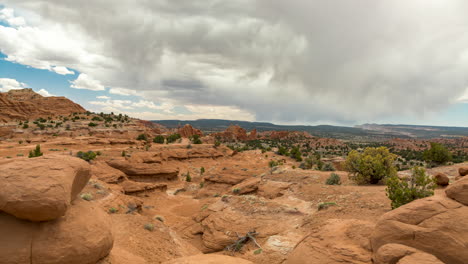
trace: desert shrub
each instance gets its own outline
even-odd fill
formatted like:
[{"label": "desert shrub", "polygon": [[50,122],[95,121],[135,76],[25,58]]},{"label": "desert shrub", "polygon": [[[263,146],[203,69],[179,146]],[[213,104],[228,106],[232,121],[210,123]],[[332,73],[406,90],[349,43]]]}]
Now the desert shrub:
[{"label": "desert shrub", "polygon": [[86,152],[80,151],[77,153],[77,157],[82,159],[86,161],[90,161],[96,158],[97,156],[97,154],[95,152],[91,151]]},{"label": "desert shrub", "polygon": [[84,200],[89,201],[91,201],[93,198],[92,194],[88,193],[84,193],[79,196]]},{"label": "desert shrub", "polygon": [[122,157],[126,157],[126,152],[124,151],[122,151],[121,155]]},{"label": "desert shrub", "polygon": [[147,135],[145,134],[141,134],[137,136],[136,140],[145,141],[147,141]]},{"label": "desert shrub", "polygon": [[273,160],[269,161],[270,173],[272,174],[275,167],[276,167],[280,164],[276,161]]},{"label": "desert shrub", "polygon": [[324,163],[324,165],[323,165],[321,170],[324,171],[335,171],[335,169],[333,165],[334,164],[328,163]]},{"label": "desert shrub", "polygon": [[144,225],[144,229],[148,230],[149,231],[153,231],[154,229],[154,225],[152,223],[148,223]]},{"label": "desert shrub", "polygon": [[94,127],[98,126],[98,124],[91,122],[89,123],[88,124],[89,127]]},{"label": "desert shrub", "polygon": [[236,194],[240,193],[240,189],[239,188],[235,188],[231,191],[235,194]]},{"label": "desert shrub", "polygon": [[154,219],[160,221],[160,222],[164,222],[164,218],[163,217],[158,215],[159,216],[155,216]]},{"label": "desert shrub", "polygon": [[217,140],[218,141],[215,141],[214,145],[215,147],[219,147],[221,144],[221,142]]},{"label": "desert shrub", "polygon": [[339,175],[335,173],[331,173],[330,177],[326,180],[326,184],[329,185],[340,185],[341,183],[341,179]]},{"label": "desert shrub", "polygon": [[391,201],[392,210],[393,209],[397,208],[414,200],[434,195],[434,190],[436,186],[435,180],[431,176],[427,175],[425,169],[421,167],[415,167],[412,169],[412,173],[410,177],[406,179],[400,179],[396,174],[386,180],[386,186],[387,184],[386,193],[387,195]]},{"label": "desert shrub", "polygon": [[345,163],[345,168],[350,174],[350,179],[359,184],[377,184],[381,180],[396,175],[396,169],[393,163],[396,157],[396,155],[390,153],[386,147],[380,147],[376,148],[368,147],[361,153],[355,150],[354,150],[349,153]]},{"label": "desert shrub", "polygon": [[186,180],[187,182],[191,182],[192,179],[189,172],[187,172],[186,176]]},{"label": "desert shrub", "polygon": [[292,159],[293,157],[296,161],[300,162],[304,159],[302,159],[302,154],[299,148],[300,147],[296,147],[292,148],[292,149],[290,153]]},{"label": "desert shrub", "polygon": [[447,148],[443,145],[439,143],[431,142],[431,148],[428,150],[424,151],[423,155],[425,160],[432,163],[439,164],[443,164],[452,160],[452,155]]},{"label": "desert shrub", "polygon": [[27,124],[23,124],[22,128],[25,129],[29,128],[29,125]]},{"label": "desert shrub", "polygon": [[43,156],[43,153],[41,151],[40,145],[36,145],[36,148],[35,149],[30,151],[29,154],[29,158],[33,158]]},{"label": "desert shrub", "polygon": [[170,135],[167,138],[167,143],[172,143],[181,138],[180,134],[176,134],[178,133]]},{"label": "desert shrub", "polygon": [[200,175],[203,175],[205,173],[205,169],[206,168],[202,167],[200,169]]},{"label": "desert shrub", "polygon": [[319,211],[325,209],[329,208],[331,206],[337,206],[337,203],[333,202],[322,202],[324,203],[320,203],[318,206],[318,209]]},{"label": "desert shrub", "polygon": [[113,207],[109,208],[109,213],[113,214],[118,212],[118,209],[117,209]]},{"label": "desert shrub", "polygon": [[164,144],[165,140],[164,136],[160,135],[156,135],[158,136],[154,137],[153,142],[159,144]]},{"label": "desert shrub", "polygon": [[199,135],[193,135],[191,138],[192,143],[195,144],[202,144],[202,142]]},{"label": "desert shrub", "polygon": [[103,121],[103,119],[97,116],[95,116],[90,120],[95,121]]}]

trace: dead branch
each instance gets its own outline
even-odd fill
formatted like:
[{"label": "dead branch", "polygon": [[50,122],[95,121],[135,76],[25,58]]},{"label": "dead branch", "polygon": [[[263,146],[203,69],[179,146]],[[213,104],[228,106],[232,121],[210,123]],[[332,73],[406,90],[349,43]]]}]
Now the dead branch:
[{"label": "dead branch", "polygon": [[225,250],[233,252],[237,252],[241,250],[244,245],[249,241],[253,241],[253,242],[258,248],[262,249],[260,245],[257,242],[255,238],[255,237],[260,234],[258,233],[254,230],[253,231],[249,231],[246,235],[241,237],[237,232],[236,235],[238,236],[238,240],[236,240],[233,244],[229,245],[225,248]]}]

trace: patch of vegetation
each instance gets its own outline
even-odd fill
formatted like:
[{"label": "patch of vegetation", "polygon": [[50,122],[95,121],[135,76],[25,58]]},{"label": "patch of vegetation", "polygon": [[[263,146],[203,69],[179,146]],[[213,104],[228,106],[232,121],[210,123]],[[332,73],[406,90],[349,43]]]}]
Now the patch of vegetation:
[{"label": "patch of vegetation", "polygon": [[202,144],[202,142],[199,135],[193,135],[191,138],[191,142],[194,144]]},{"label": "patch of vegetation", "polygon": [[91,122],[89,123],[88,124],[89,127],[94,127],[98,126],[98,124]]},{"label": "patch of vegetation", "polygon": [[324,163],[324,165],[323,165],[321,170],[324,171],[334,171],[336,170],[333,165],[334,164],[328,163]]},{"label": "patch of vegetation", "polygon": [[43,156],[43,153],[41,151],[40,145],[36,145],[36,148],[35,149],[30,151],[29,154],[29,158],[33,158]]},{"label": "patch of vegetation", "polygon": [[452,160],[452,155],[447,148],[443,145],[439,143],[431,142],[431,148],[428,150],[424,151],[423,155],[425,160],[428,162],[434,163],[440,165],[440,164],[444,164]]},{"label": "patch of vegetation", "polygon": [[144,141],[148,141],[147,135],[145,134],[141,134],[137,136],[136,140]]},{"label": "patch of vegetation", "polygon": [[81,199],[88,201],[94,200],[93,199],[93,198],[92,194],[88,193],[84,193],[80,195]]},{"label": "patch of vegetation", "polygon": [[426,197],[432,196],[436,187],[435,180],[431,176],[427,175],[425,169],[421,167],[413,167],[411,176],[407,179],[401,179],[396,175],[393,176],[387,179],[386,184],[387,186],[386,191],[387,195],[392,202],[391,205],[393,209],[397,208],[414,200]]},{"label": "patch of vegetation", "polygon": [[86,161],[90,161],[95,159],[97,156],[97,154],[95,152],[91,151],[86,152],[80,151],[77,153],[77,157],[82,159]]},{"label": "patch of vegetation", "polygon": [[168,145],[170,143],[172,143],[178,140],[178,139],[182,139],[181,138],[180,134],[176,134],[178,133],[170,135],[169,135],[166,140],[167,140]]},{"label": "patch of vegetation", "polygon": [[318,210],[321,211],[319,210],[327,209],[332,206],[337,206],[337,203],[333,202],[323,202],[325,203],[320,203],[318,206]]},{"label": "patch of vegetation", "polygon": [[113,207],[109,208],[109,213],[114,214],[118,212],[118,209],[117,209]]},{"label": "patch of vegetation", "polygon": [[185,179],[187,182],[191,182],[192,180],[192,179],[189,172],[187,172]]},{"label": "patch of vegetation", "polygon": [[161,216],[155,216],[155,219],[161,222],[164,222],[164,218]]},{"label": "patch of vegetation", "polygon": [[235,188],[231,191],[235,194],[239,194],[240,193],[240,189],[239,188]]},{"label": "patch of vegetation", "polygon": [[396,175],[396,167],[393,165],[396,155],[390,153],[386,147],[380,147],[376,148],[368,147],[361,153],[355,150],[354,150],[349,153],[345,163],[345,168],[350,174],[350,179],[359,184],[377,184],[381,180]]},{"label": "patch of vegetation", "polygon": [[329,185],[341,185],[341,179],[339,175],[335,173],[331,173],[330,177],[326,180],[326,184]]},{"label": "patch of vegetation", "polygon": [[126,152],[124,151],[122,151],[121,155],[122,157],[126,157]]},{"label": "patch of vegetation", "polygon": [[159,144],[164,144],[165,140],[164,136],[160,135],[157,135],[157,136],[153,138],[153,142]]},{"label": "patch of vegetation", "polygon": [[154,229],[154,225],[152,223],[148,223],[144,225],[144,229],[145,229],[152,232]]}]

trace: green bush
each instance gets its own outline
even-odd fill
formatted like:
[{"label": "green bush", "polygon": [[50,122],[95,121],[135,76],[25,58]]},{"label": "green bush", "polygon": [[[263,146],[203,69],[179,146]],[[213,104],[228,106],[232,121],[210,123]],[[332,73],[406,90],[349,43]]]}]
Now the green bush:
[{"label": "green bush", "polygon": [[29,125],[28,124],[24,124],[22,128],[25,129],[29,128]]},{"label": "green bush", "polygon": [[158,136],[154,137],[153,142],[159,144],[164,144],[165,140],[164,136],[160,135],[156,135]]},{"label": "green bush", "polygon": [[359,184],[377,184],[381,180],[396,175],[397,170],[393,163],[396,157],[396,155],[390,153],[386,147],[380,147],[376,148],[368,147],[361,153],[355,150],[354,150],[349,153],[345,163],[345,168],[350,174],[350,179]]},{"label": "green bush", "polygon": [[191,182],[192,179],[189,172],[187,172],[186,176],[186,180],[187,182]]},{"label": "green bush", "polygon": [[136,139],[142,141],[147,141],[147,135],[145,134],[141,134],[139,135],[138,135]]},{"label": "green bush", "polygon": [[126,152],[124,151],[122,151],[121,155],[122,157],[126,157]]},{"label": "green bush", "polygon": [[439,143],[431,142],[431,148],[428,150],[424,151],[423,155],[425,160],[432,163],[439,164],[443,164],[452,160],[452,155],[447,148],[443,145]]},{"label": "green bush", "polygon": [[89,123],[88,124],[89,127],[94,127],[98,126],[98,124],[91,122]]},{"label": "green bush", "polygon": [[200,137],[199,135],[193,135],[191,138],[192,143],[195,144],[202,144],[202,140],[201,142]]},{"label": "green bush", "polygon": [[77,157],[82,159],[86,161],[90,161],[96,158],[97,154],[95,152],[91,151],[85,152],[80,151],[77,153]]},{"label": "green bush", "polygon": [[144,225],[144,229],[145,229],[149,231],[153,231],[154,229],[154,225],[150,223],[148,223]]},{"label": "green bush", "polygon": [[35,149],[30,151],[29,154],[29,158],[33,158],[43,156],[43,153],[41,151],[40,145],[36,145],[36,148]]},{"label": "green bush", "polygon": [[339,175],[335,173],[331,173],[330,177],[326,180],[326,184],[329,185],[340,185],[341,183],[341,179]]},{"label": "green bush", "polygon": [[84,200],[89,201],[91,201],[93,198],[92,194],[88,193],[84,193],[79,196]]},{"label": "green bush", "polygon": [[414,167],[412,170],[412,175],[407,179],[400,179],[396,174],[386,180],[386,184],[387,186],[386,191],[387,195],[392,202],[391,203],[392,209],[397,208],[414,200],[434,195],[434,190],[436,186],[435,180],[431,176],[427,175],[425,169],[421,167]]},{"label": "green bush", "polygon": [[170,143],[172,143],[181,138],[180,134],[173,134],[167,137],[167,141],[168,145]]},{"label": "green bush", "polygon": [[336,170],[333,165],[334,164],[328,163],[324,163],[324,164],[321,169],[323,171],[334,171]]}]

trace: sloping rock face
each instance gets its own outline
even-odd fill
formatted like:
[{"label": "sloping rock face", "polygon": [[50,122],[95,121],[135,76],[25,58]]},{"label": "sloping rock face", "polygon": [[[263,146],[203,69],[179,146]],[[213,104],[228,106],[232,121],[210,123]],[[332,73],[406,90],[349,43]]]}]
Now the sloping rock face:
[{"label": "sloping rock face", "polygon": [[211,134],[212,137],[216,139],[220,139],[223,141],[241,141],[252,140],[257,138],[257,133],[256,129],[252,130],[248,135],[245,129],[239,126],[235,125],[231,125],[223,132],[215,133]]},{"label": "sloping rock face", "polygon": [[24,159],[14,162],[8,163],[2,166],[0,176],[0,210],[19,218],[34,221],[47,221],[63,216],[80,191],[84,188],[90,177],[90,171],[88,163],[80,159],[68,156],[55,155],[29,159]]},{"label": "sloping rock face", "polygon": [[[388,244],[400,244],[420,251],[424,253],[432,255],[437,259],[445,263],[452,263],[457,264],[468,263],[468,227],[466,220],[468,216],[468,195],[467,180],[459,180],[446,189],[446,195],[435,196],[417,200],[385,214],[381,218],[378,222],[371,238],[372,249],[374,253],[374,260],[378,260],[378,253],[380,248]],[[412,256],[412,258],[407,258],[404,263],[418,256]],[[383,263],[397,263],[395,262],[380,262]]]},{"label": "sloping rock face", "polygon": [[80,113],[87,112],[84,108],[68,99],[64,97],[44,97],[36,93],[31,89],[22,89],[20,90],[11,90],[5,93],[0,93],[0,121],[5,122],[13,120],[27,120],[33,118],[52,116],[62,115],[66,116],[76,112]]},{"label": "sloping rock face", "polygon": [[182,135],[180,136],[182,137],[189,138],[195,135],[202,136],[203,136],[203,134],[201,130],[193,128],[190,124],[186,124],[186,125],[178,129],[178,134]]},{"label": "sloping rock face", "polygon": [[123,158],[121,159],[116,159],[108,161],[107,162],[108,165],[123,172],[127,175],[129,179],[136,181],[148,182],[168,180],[176,180],[180,169],[174,167],[161,165],[142,163],[135,163],[128,161]]},{"label": "sloping rock face", "polygon": [[89,167],[86,162],[79,159],[66,156],[52,155],[45,157],[17,161],[1,164],[1,187],[5,189],[0,190],[3,207],[0,212],[0,264],[60,264],[64,263],[79,264],[94,264],[102,258],[108,255],[113,246],[110,217],[101,209],[80,199],[75,199],[76,195],[84,188],[89,179]]},{"label": "sloping rock face", "polygon": [[214,254],[206,255],[200,254],[202,255],[195,255],[193,256],[180,258],[165,262],[162,263],[165,264],[221,264],[219,263],[228,264],[253,264],[253,263],[247,260],[242,259],[224,255],[218,255]]}]

